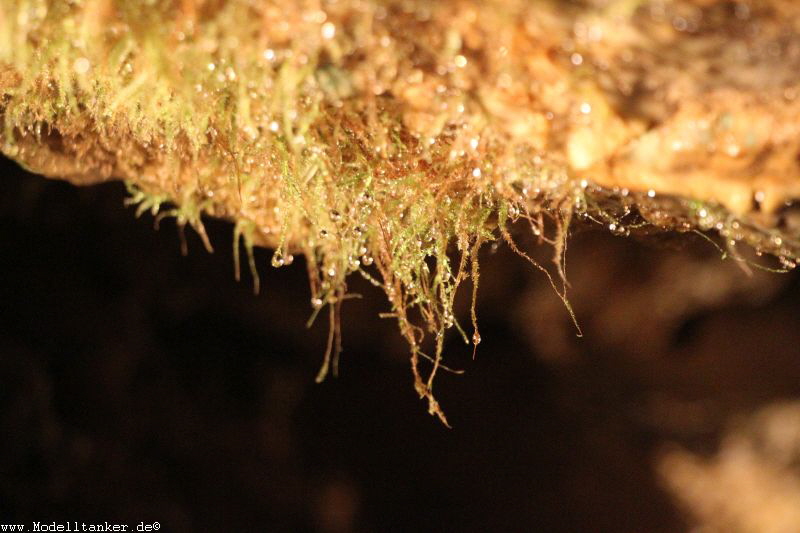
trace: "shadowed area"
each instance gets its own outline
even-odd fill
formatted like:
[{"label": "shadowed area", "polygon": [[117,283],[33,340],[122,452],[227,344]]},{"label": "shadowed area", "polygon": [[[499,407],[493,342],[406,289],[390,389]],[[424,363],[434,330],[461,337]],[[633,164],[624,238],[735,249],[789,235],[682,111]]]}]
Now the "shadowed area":
[{"label": "shadowed area", "polygon": [[[567,257],[575,309],[586,336],[578,340],[564,308],[543,277],[503,246],[483,251],[482,291],[477,304],[483,341],[473,362],[472,349],[451,333],[445,347],[451,365],[468,371],[462,377],[443,374],[436,387],[455,429],[449,431],[424,412],[410,385],[406,347],[393,321],[376,318],[388,308],[380,291],[355,279],[349,289],[364,296],[343,306],[344,350],[339,378],[314,385],[328,333],[323,319],[307,331],[309,291],[303,262],[281,269],[269,268],[270,254],[256,250],[263,294],[253,297],[249,281],[234,282],[230,225],[209,221],[208,232],[216,253],[206,254],[199,237],[188,231],[189,257],[182,257],[175,225],[167,220],[157,232],[147,214],[138,220],[123,205],[124,187],[113,184],[81,189],[26,174],[3,161],[0,224],[0,514],[3,521],[68,520],[160,521],[166,531],[470,531],[505,530],[667,532],[684,530],[694,519],[691,486],[715,480],[712,459],[719,446],[733,446],[725,436],[731,421],[776,402],[797,400],[800,390],[799,277],[756,272],[751,278],[704,240],[636,241],[576,229]],[[455,305],[458,319],[469,320],[467,295]],[[789,476],[797,466],[786,459],[780,472]],[[777,492],[772,501],[794,496]]]}]

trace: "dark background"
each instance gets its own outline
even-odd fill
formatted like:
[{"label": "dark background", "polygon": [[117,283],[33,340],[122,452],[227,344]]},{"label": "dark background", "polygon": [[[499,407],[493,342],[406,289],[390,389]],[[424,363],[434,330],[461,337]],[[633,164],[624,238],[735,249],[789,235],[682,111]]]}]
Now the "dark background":
[{"label": "dark background", "polygon": [[[577,231],[568,254],[573,303],[586,336],[580,340],[543,276],[503,247],[485,251],[478,307],[483,341],[473,362],[471,348],[453,337],[446,348],[450,365],[466,369],[464,376],[440,375],[436,392],[454,428],[448,430],[431,417],[413,390],[406,348],[394,322],[377,317],[389,307],[378,291],[354,279],[351,289],[364,295],[343,308],[344,344],[340,378],[314,384],[328,334],[324,320],[306,330],[310,298],[303,262],[279,269],[270,268],[268,251],[257,252],[263,294],[254,297],[248,280],[234,281],[230,224],[207,221],[215,253],[209,255],[189,229],[189,257],[182,257],[174,222],[164,221],[157,232],[149,215],[136,220],[120,183],[81,189],[31,175],[4,159],[0,167],[0,512],[1,521],[89,520],[133,523],[159,521],[163,531],[571,531],[650,532],[685,531],[688,523],[657,477],[655,465],[661,449],[676,444],[701,454],[712,454],[730,417],[800,394],[800,285],[797,274],[747,274],[699,239],[623,239],[596,232]],[[468,323],[464,301],[460,316]]]}]

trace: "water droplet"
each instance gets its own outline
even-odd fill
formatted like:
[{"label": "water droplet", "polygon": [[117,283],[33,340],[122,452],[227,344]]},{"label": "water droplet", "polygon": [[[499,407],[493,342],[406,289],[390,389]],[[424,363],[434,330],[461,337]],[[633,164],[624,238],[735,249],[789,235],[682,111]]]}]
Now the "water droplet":
[{"label": "water droplet", "polygon": [[318,309],[322,307],[323,303],[322,299],[318,298],[312,298],[311,300],[311,304],[314,309]]},{"label": "water droplet", "polygon": [[331,22],[327,22],[322,25],[321,30],[321,34],[324,39],[329,40],[334,38],[336,33],[336,26]]},{"label": "water droplet", "polygon": [[91,67],[91,63],[88,59],[84,57],[79,57],[74,63],[73,67],[76,73],[82,75],[88,73]]},{"label": "water droplet", "polygon": [[629,232],[625,227],[620,224],[616,223],[611,223],[608,227],[610,231],[616,235],[620,235],[624,236],[629,234]]},{"label": "water droplet", "polygon": [[656,194],[655,190],[651,189],[649,191],[648,189],[647,195],[649,198],[653,198],[657,195]]},{"label": "water droplet", "polygon": [[739,145],[735,144],[731,144],[726,147],[726,152],[730,157],[734,158],[739,156],[741,152],[741,148]]},{"label": "water droplet", "polygon": [[336,268],[333,266],[332,266],[327,269],[326,273],[328,277],[333,278],[336,276],[337,272]]},{"label": "water droplet", "polygon": [[319,237],[323,239],[327,238],[329,236],[329,232],[327,230],[323,229],[319,231]]},{"label": "water droplet", "polygon": [[361,259],[361,261],[365,266],[369,266],[373,264],[374,260],[371,256],[367,255],[363,255]]},{"label": "water droplet", "polygon": [[675,17],[672,21],[673,26],[677,31],[682,32],[687,30],[689,26],[689,22],[683,17]]},{"label": "water droplet", "polygon": [[336,222],[340,221],[342,217],[340,213],[336,210],[331,210],[329,214],[330,215],[330,219],[334,222]]},{"label": "water droplet", "polygon": [[473,344],[477,345],[481,343],[481,339],[482,340],[480,335],[479,332],[475,331],[472,337],[472,340]]},{"label": "water droplet", "polygon": [[477,167],[472,170],[472,176],[475,178],[479,178],[482,176],[482,172],[480,168]]},{"label": "water droplet", "polygon": [[276,268],[282,267],[285,263],[285,260],[280,251],[275,251],[272,257],[271,261],[271,265]]}]

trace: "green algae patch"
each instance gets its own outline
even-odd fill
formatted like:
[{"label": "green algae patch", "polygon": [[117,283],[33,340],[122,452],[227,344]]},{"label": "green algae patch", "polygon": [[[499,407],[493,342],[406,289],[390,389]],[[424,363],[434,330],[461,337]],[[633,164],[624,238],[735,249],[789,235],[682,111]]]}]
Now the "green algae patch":
[{"label": "green algae patch", "polygon": [[[328,349],[318,379],[337,373],[342,302],[348,298],[347,278],[360,274],[387,294],[390,311],[409,347],[414,386],[432,414],[447,422],[433,392],[436,374],[450,369],[443,360],[444,335],[453,332],[477,347],[481,340],[474,306],[479,280],[478,250],[489,242],[504,242],[546,275],[571,315],[565,284],[564,253],[570,223],[579,218],[621,235],[636,231],[699,232],[716,240],[721,252],[744,261],[738,242],[779,258],[781,268],[794,268],[800,249],[791,201],[799,195],[796,80],[772,75],[770,86],[743,85],[712,53],[730,29],[758,25],[764,31],[741,51],[769,71],[776,55],[763,47],[782,38],[779,53],[790,48],[781,29],[792,28],[798,18],[780,2],[753,2],[746,14],[713,1],[689,11],[687,2],[369,1],[237,1],[7,0],[0,5],[0,141],[3,152],[35,172],[81,184],[124,179],[137,214],[148,212],[194,228],[212,251],[202,223],[204,215],[232,220],[235,272],[239,278],[243,243],[256,292],[261,287],[252,247],[272,247],[271,267],[289,266],[297,254],[305,257],[310,277],[312,317],[325,316],[330,326]],[[672,43],[703,48],[700,58],[729,75],[704,84],[702,71],[669,86],[685,55],[664,55]],[[520,231],[529,231],[553,251],[553,265],[539,264],[514,242]],[[473,308],[468,323],[460,324],[453,312],[455,295],[470,280]],[[673,62],[662,70],[639,72],[657,56]],[[649,99],[669,102],[678,93],[684,104],[648,105]]]}]

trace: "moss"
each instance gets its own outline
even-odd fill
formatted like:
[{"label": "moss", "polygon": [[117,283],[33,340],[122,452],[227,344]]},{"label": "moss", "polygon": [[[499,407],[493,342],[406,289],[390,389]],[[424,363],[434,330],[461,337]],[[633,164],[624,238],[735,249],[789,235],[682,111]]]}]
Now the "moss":
[{"label": "moss", "polygon": [[[573,31],[563,20],[591,21],[613,16],[633,25],[646,2],[614,1],[603,9],[577,3],[543,2],[534,8],[526,1],[492,2],[258,2],[208,0],[152,1],[144,5],[118,0],[6,0],[0,7],[0,105],[3,151],[36,171],[82,183],[125,178],[138,214],[148,211],[193,227],[211,251],[201,218],[207,215],[233,220],[236,279],[240,272],[240,241],[245,245],[256,292],[260,283],[252,247],[273,246],[272,267],[288,266],[296,253],[306,256],[314,317],[326,307],[331,333],[320,380],[338,368],[340,307],[347,294],[347,277],[358,272],[386,292],[393,316],[410,347],[415,388],[434,414],[447,421],[433,394],[434,378],[443,365],[444,334],[454,330],[475,346],[481,341],[474,308],[479,275],[478,249],[493,241],[504,241],[546,275],[570,314],[563,264],[569,225],[576,217],[596,222],[621,235],[644,227],[720,233],[731,251],[742,240],[794,267],[798,252],[796,236],[715,198],[615,186],[599,166],[587,167],[619,144],[635,141],[643,126],[612,106],[615,96],[604,89],[588,49],[577,55],[562,46]],[[552,269],[537,263],[514,243],[514,227],[526,226],[555,253]],[[473,290],[470,326],[459,324],[452,307],[459,288],[471,277]]]}]

